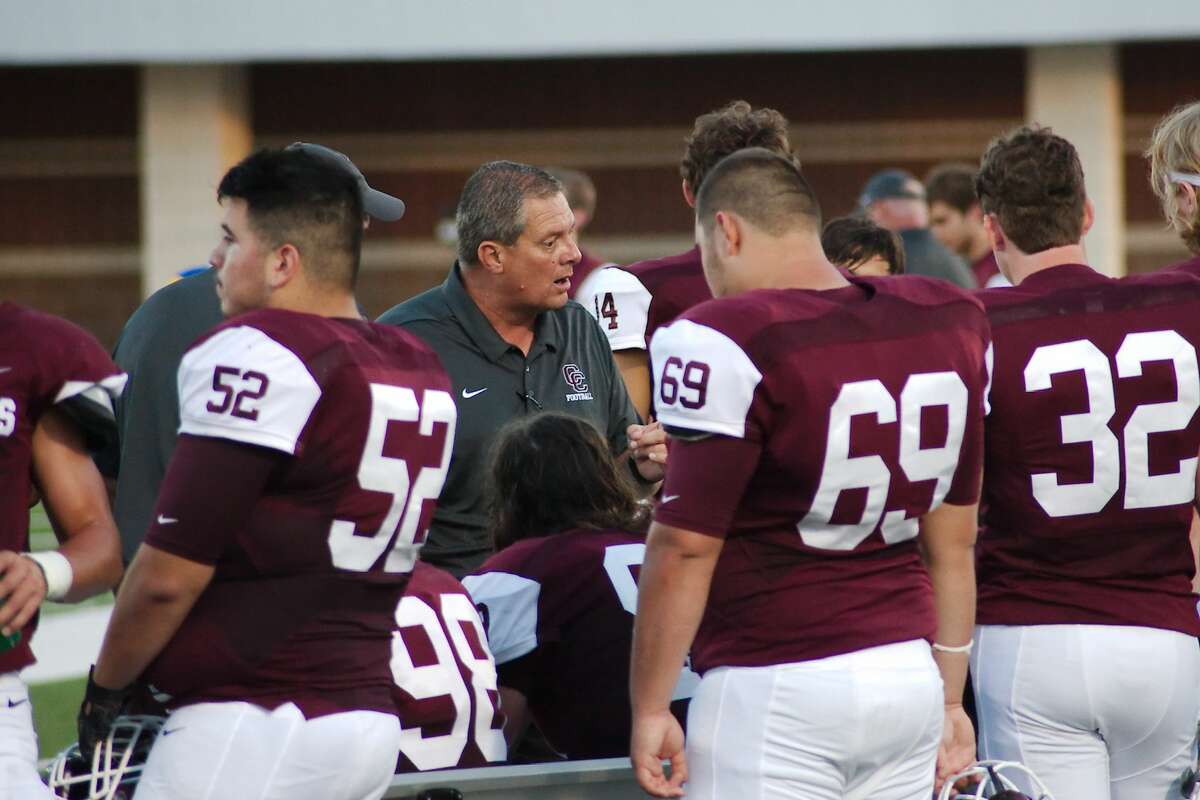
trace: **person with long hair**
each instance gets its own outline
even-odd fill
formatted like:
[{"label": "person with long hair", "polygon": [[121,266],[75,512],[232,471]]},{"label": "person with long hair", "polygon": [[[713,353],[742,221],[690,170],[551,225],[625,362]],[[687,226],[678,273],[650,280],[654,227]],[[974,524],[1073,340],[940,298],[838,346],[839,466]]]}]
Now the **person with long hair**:
[{"label": "person with long hair", "polygon": [[1200,102],[1191,102],[1177,107],[1163,118],[1155,128],[1146,156],[1150,162],[1152,188],[1158,198],[1167,221],[1179,235],[1192,255],[1191,259],[1171,267],[1200,275]]},{"label": "person with long hair", "polygon": [[[463,581],[481,610],[498,669],[501,704],[507,718],[505,733],[511,752],[532,720],[556,752],[571,759],[623,756],[627,753],[630,718],[628,695],[629,655],[648,508],[640,502],[630,481],[618,467],[600,433],[587,421],[561,413],[548,412],[513,421],[498,434],[492,457],[489,488],[491,523],[497,553]],[[688,670],[682,674],[674,696],[678,702],[688,697],[696,676]],[[676,712],[682,716],[684,703],[676,702]]]}]

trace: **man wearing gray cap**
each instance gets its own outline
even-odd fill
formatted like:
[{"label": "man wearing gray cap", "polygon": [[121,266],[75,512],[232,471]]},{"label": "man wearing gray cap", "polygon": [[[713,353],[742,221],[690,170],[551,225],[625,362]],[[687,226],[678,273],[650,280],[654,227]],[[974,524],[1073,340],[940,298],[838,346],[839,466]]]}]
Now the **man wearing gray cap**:
[{"label": "man wearing gray cap", "polygon": [[968,289],[976,288],[976,282],[968,267],[935,239],[928,226],[928,208],[922,183],[909,173],[898,169],[889,169],[877,173],[868,180],[860,197],[859,205],[866,217],[879,226],[899,233],[904,245],[907,274],[923,275],[938,278]]},{"label": "man wearing gray cap", "polygon": [[[121,536],[123,561],[128,565],[150,525],[158,491],[175,446],[180,421],[176,376],[183,353],[196,338],[221,321],[222,315],[215,288],[214,271],[209,265],[184,271],[181,279],[155,292],[129,317],[113,353],[114,361],[131,377],[115,409],[120,440],[96,459],[102,473],[115,484],[114,515]],[[299,149],[337,165],[357,179],[366,217],[391,222],[399,219],[406,209],[402,200],[370,187],[357,167],[344,154],[321,145],[297,142],[286,149]]]}]

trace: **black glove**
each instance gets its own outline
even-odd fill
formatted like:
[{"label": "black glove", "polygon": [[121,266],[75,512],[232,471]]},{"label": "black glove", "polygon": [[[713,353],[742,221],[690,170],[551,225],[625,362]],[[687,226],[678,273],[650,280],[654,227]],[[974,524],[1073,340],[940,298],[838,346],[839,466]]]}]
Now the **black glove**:
[{"label": "black glove", "polygon": [[107,689],[96,684],[93,677],[94,665],[90,670],[85,694],[78,717],[78,738],[81,754],[90,762],[96,746],[108,736],[114,722],[123,711],[129,694],[129,689]]}]

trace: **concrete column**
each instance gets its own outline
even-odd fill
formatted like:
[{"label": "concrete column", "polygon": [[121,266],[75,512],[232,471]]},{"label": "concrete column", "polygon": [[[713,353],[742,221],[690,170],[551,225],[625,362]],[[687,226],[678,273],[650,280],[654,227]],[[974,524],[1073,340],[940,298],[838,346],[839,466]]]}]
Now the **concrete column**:
[{"label": "concrete column", "polygon": [[142,70],[139,145],[142,214],[142,290],[145,297],[173,280],[181,270],[205,263],[219,236],[220,211],[215,198],[216,187],[225,171],[249,152],[252,145],[247,76],[245,66],[215,65],[191,66],[146,65]]},{"label": "concrete column", "polygon": [[1100,45],[1035,47],[1028,50],[1026,89],[1026,114],[1029,121],[1049,126],[1073,143],[1080,153],[1089,196],[1095,209],[1095,222],[1085,241],[1090,262],[1098,270],[1114,276],[1125,275],[1126,267],[1122,108],[1122,94],[1117,47],[1111,44]]}]

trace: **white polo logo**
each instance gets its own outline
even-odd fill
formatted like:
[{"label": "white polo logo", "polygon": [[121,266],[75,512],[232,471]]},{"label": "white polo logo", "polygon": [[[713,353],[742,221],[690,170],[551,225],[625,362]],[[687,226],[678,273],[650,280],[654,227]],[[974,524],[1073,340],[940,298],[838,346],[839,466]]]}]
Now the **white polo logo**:
[{"label": "white polo logo", "polygon": [[590,392],[585,374],[579,366],[573,363],[563,365],[562,372],[564,379],[570,388],[575,391],[566,394],[566,401],[571,402],[585,400],[592,400],[593,396]]}]

